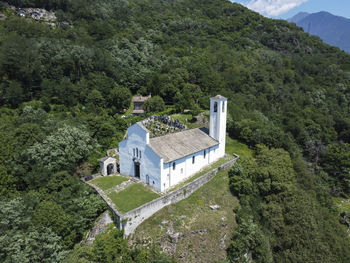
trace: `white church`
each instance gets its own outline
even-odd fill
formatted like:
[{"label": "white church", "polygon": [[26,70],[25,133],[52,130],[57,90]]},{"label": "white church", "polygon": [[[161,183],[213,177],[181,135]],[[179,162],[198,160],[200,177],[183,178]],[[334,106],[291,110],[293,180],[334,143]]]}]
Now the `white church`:
[{"label": "white church", "polygon": [[159,191],[163,192],[193,175],[206,166],[214,162],[225,155],[226,120],[227,110],[227,98],[218,95],[210,99],[210,121],[209,134],[202,128],[191,129],[173,133],[158,137],[150,138],[150,131],[140,122],[129,127],[127,131],[127,138],[119,143],[120,174],[127,175],[138,178],[153,187]]}]

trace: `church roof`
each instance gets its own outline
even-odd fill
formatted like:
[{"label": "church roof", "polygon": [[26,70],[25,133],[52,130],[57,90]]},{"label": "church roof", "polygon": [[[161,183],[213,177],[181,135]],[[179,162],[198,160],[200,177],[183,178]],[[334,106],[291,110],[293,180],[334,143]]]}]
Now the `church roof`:
[{"label": "church roof", "polygon": [[228,98],[221,96],[223,95],[215,95],[217,96],[210,98],[213,99],[226,99]]},{"label": "church roof", "polygon": [[132,102],[144,102],[150,98],[151,98],[151,95],[147,96],[136,96],[132,98]]},{"label": "church roof", "polygon": [[219,142],[212,138],[205,132],[203,128],[195,128],[197,129],[192,129],[170,134],[163,136],[152,138],[151,137],[149,145],[153,151],[167,163],[184,157],[208,148],[219,144]]},{"label": "church roof", "polygon": [[109,156],[105,156],[107,157],[100,158],[99,161],[102,162],[103,162],[109,159],[110,158],[114,159],[116,158]]}]

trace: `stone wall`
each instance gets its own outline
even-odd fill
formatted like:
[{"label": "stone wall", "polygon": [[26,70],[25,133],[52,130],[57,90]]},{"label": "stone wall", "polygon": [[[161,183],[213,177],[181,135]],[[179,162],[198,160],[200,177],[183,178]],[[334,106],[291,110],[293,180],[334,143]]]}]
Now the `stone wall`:
[{"label": "stone wall", "polygon": [[174,204],[190,196],[194,192],[206,183],[210,181],[220,170],[224,170],[232,167],[236,161],[239,157],[238,155],[234,155],[235,158],[212,170],[198,178],[180,188],[166,194],[143,205],[139,207],[127,212],[124,214],[119,213],[115,206],[104,194],[102,190],[87,181],[85,182],[97,191],[116,215],[116,224],[120,229],[124,228],[125,235],[128,235],[134,232],[134,231],[142,222],[167,205]]},{"label": "stone wall", "polygon": [[220,170],[224,170],[232,167],[238,158],[239,157],[235,157],[234,159],[222,165],[218,168],[212,170],[200,177],[187,184],[182,187],[162,196],[147,203],[124,214],[122,214],[119,221],[125,223],[119,227],[123,227],[126,235],[131,234],[142,222],[167,205],[174,204],[190,196],[194,192],[206,183],[210,181]]}]

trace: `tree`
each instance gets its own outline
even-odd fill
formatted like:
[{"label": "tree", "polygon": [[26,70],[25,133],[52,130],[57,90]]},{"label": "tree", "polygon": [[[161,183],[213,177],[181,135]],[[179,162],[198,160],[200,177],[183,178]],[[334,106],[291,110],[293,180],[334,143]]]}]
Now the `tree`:
[{"label": "tree", "polygon": [[31,209],[27,207],[22,199],[18,198],[8,200],[0,199],[0,262],[36,262],[57,263],[62,261],[66,254],[60,245],[60,238],[48,228],[35,226],[32,226],[30,220]]},{"label": "tree", "polygon": [[3,197],[9,197],[14,195],[17,194],[16,183],[16,178],[15,178],[10,174],[8,174],[4,166],[0,165],[0,179],[1,177],[0,184],[0,198]]},{"label": "tree", "polygon": [[146,112],[160,112],[165,110],[165,104],[163,100],[160,96],[154,96],[145,101],[144,105],[143,107]]},{"label": "tree", "polygon": [[108,98],[108,104],[109,106],[112,110],[112,112],[116,113],[128,108],[130,105],[131,96],[132,96],[130,91],[128,88],[120,87],[116,87],[110,91]]},{"label": "tree", "polygon": [[29,161],[33,161],[39,165],[43,166],[52,171],[58,171],[62,169],[70,169],[85,158],[86,158],[87,154],[91,152],[95,145],[95,144],[88,132],[80,128],[64,125],[51,135],[46,138],[43,142],[34,144],[27,151]]},{"label": "tree", "polygon": [[59,236],[61,236],[63,240],[63,245],[65,248],[69,248],[73,246],[75,242],[76,238],[76,234],[72,229],[73,223],[72,218],[65,213],[61,206],[56,203],[52,201],[41,201],[35,209],[33,215],[33,224],[37,226],[42,226],[50,229]]},{"label": "tree", "polygon": [[350,144],[344,143],[334,143],[329,145],[325,154],[322,158],[321,164],[324,168],[327,173],[329,174],[334,193],[338,194],[342,194],[346,196],[350,195]]}]

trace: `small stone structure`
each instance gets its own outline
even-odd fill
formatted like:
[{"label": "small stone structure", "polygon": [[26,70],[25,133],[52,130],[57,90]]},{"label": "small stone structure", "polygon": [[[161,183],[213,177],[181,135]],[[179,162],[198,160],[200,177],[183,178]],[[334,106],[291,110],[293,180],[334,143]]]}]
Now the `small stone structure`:
[{"label": "small stone structure", "polygon": [[174,204],[190,196],[194,192],[202,186],[211,180],[220,170],[225,170],[232,167],[239,158],[238,154],[233,156],[235,158],[218,167],[210,171],[198,178],[180,188],[166,194],[143,205],[139,207],[122,214],[117,210],[115,206],[104,193],[104,192],[93,184],[88,182],[89,178],[85,178],[85,182],[97,191],[116,215],[116,224],[119,229],[124,229],[125,236],[134,232],[138,225],[139,225],[145,220],[152,216],[155,213],[167,205]]},{"label": "small stone structure", "polygon": [[133,115],[137,115],[145,113],[143,108],[144,102],[150,98],[151,98],[151,95],[147,96],[137,96],[132,98],[132,101],[134,105]]},{"label": "small stone structure", "polygon": [[109,156],[107,156],[100,159],[99,158],[100,166],[100,171],[102,176],[104,176],[117,173],[117,162],[116,158]]}]

